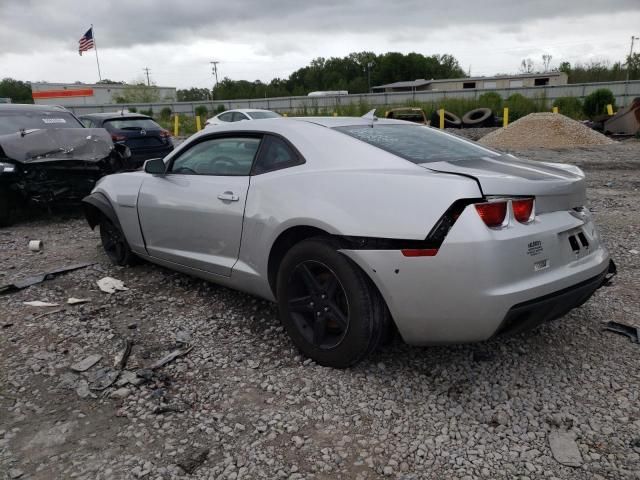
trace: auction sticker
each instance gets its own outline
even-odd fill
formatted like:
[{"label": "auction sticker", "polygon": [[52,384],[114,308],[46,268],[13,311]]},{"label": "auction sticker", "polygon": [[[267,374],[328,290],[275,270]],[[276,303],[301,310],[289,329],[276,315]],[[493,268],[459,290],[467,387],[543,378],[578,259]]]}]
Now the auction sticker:
[{"label": "auction sticker", "polygon": [[527,254],[531,256],[535,256],[543,252],[543,250],[542,241],[538,240],[536,240],[528,243]]},{"label": "auction sticker", "polygon": [[66,120],[63,118],[43,118],[42,121],[46,124],[61,124],[66,123]]}]

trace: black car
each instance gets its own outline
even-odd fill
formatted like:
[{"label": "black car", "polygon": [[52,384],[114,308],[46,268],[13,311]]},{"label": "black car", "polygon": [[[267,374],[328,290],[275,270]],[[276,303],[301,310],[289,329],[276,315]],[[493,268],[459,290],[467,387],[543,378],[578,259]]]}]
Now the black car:
[{"label": "black car", "polygon": [[131,150],[132,158],[140,167],[146,159],[163,157],[173,150],[174,146],[170,132],[163,128],[150,117],[141,114],[112,112],[106,113],[85,114],[79,117],[86,127],[95,128],[104,128],[109,132],[114,143],[126,145]]},{"label": "black car", "polygon": [[58,106],[11,104],[0,104],[0,226],[10,224],[15,218],[15,214],[31,205],[41,205],[48,208],[55,202],[77,203],[92,190],[97,180],[105,175],[136,168],[131,162],[129,149],[124,145],[115,145],[106,130],[86,128],[70,111]]}]

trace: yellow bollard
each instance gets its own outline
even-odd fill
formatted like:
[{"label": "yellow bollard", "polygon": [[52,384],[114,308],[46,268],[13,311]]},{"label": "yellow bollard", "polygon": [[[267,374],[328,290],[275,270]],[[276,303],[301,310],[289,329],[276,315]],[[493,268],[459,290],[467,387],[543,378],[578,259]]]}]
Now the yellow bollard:
[{"label": "yellow bollard", "polygon": [[553,106],[552,111],[552,112],[556,114],[559,113],[558,108],[557,106]]},{"label": "yellow bollard", "polygon": [[334,117],[337,117],[337,112],[334,111],[333,114]]},{"label": "yellow bollard", "polygon": [[201,129],[201,122],[200,117],[198,114],[196,117],[196,131],[200,131]]},{"label": "yellow bollard", "polygon": [[504,107],[503,114],[503,127],[507,127],[509,122],[509,111],[508,107]]},{"label": "yellow bollard", "polygon": [[174,136],[176,136],[177,137],[179,133],[179,116],[180,115],[176,114],[174,116]]},{"label": "yellow bollard", "polygon": [[445,127],[445,110],[441,108],[439,111],[439,127],[440,129],[444,129]]},{"label": "yellow bollard", "polygon": [[288,113],[286,112],[284,112],[283,115],[284,117],[288,117]]},{"label": "yellow bollard", "polygon": [[611,104],[607,104],[606,109],[607,107],[607,114],[610,116],[614,115],[613,108]]}]

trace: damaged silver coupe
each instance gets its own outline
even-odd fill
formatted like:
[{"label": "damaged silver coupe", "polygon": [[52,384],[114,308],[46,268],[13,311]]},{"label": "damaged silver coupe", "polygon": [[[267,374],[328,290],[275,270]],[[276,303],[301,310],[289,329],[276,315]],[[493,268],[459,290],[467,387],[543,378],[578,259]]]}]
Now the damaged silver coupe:
[{"label": "damaged silver coupe", "polygon": [[8,104],[0,106],[0,226],[11,224],[18,214],[37,204],[50,209],[54,203],[77,203],[92,190],[97,180],[106,175],[132,168],[129,149],[123,145],[114,145],[108,132],[100,128],[85,128],[75,116],[62,107]]}]

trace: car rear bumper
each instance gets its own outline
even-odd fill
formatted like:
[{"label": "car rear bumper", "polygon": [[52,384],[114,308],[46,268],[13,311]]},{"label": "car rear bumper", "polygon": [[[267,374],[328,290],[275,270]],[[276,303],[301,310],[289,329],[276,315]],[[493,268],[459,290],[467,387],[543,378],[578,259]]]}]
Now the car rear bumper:
[{"label": "car rear bumper", "polygon": [[[405,257],[398,250],[341,250],[368,274],[383,296],[401,335],[407,343],[419,345],[427,344],[472,342],[485,340],[501,332],[517,331],[518,325],[528,321],[532,325],[563,315],[588,299],[601,283],[610,263],[609,254],[602,244],[590,218],[579,219],[567,212],[555,212],[538,216],[534,224],[513,226],[501,231],[489,230],[472,210],[467,208],[459,218],[436,255],[432,257]],[[572,251],[567,236],[582,231],[589,242],[589,247],[577,253]],[[541,262],[547,265],[538,269]]]}]

